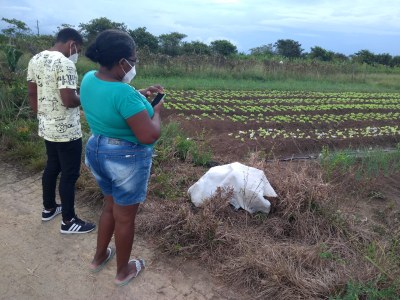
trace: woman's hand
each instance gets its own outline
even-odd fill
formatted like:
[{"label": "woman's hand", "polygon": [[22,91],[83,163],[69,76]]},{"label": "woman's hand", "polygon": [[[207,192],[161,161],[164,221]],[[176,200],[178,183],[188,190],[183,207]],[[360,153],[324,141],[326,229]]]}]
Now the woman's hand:
[{"label": "woman's hand", "polygon": [[154,113],[156,114],[160,114],[163,107],[164,100],[161,100],[158,104],[153,107]]},{"label": "woman's hand", "polygon": [[165,92],[164,91],[164,89],[161,85],[157,84],[149,87],[148,88],[139,90],[139,92],[147,98],[154,94],[161,93]]}]

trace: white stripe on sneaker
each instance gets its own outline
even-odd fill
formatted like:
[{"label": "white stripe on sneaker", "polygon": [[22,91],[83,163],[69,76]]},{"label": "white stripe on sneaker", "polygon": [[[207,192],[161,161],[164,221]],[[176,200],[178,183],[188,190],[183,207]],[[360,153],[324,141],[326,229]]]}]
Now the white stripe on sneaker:
[{"label": "white stripe on sneaker", "polygon": [[86,233],[94,230],[95,229],[95,225],[90,223],[85,223],[84,221],[80,220],[75,220],[75,218],[73,218],[67,226],[63,220],[61,223],[61,227],[60,232],[62,233],[69,234],[73,234]]},{"label": "white stripe on sneaker", "polygon": [[74,225],[73,223],[71,227],[70,227],[68,231],[78,231],[81,226],[78,225],[74,223]]}]

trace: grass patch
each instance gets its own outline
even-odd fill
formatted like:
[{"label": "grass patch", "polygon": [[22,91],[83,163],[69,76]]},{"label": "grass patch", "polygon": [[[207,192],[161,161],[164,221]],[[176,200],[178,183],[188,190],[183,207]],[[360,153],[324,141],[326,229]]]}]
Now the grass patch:
[{"label": "grass patch", "polygon": [[11,123],[0,121],[0,138],[1,144],[0,148],[2,149],[4,158],[9,160],[16,161],[26,166],[29,170],[36,171],[43,170],[45,163],[45,146],[42,139],[37,136],[37,121],[28,119],[19,119]]},{"label": "grass patch", "polygon": [[197,166],[206,166],[211,162],[212,156],[212,152],[209,146],[204,142],[198,142],[205,139],[201,137],[195,140],[184,133],[178,122],[169,122],[163,126],[160,138],[157,143],[155,150],[156,154],[155,163],[159,164],[163,162],[177,158],[184,162],[191,162]]},{"label": "grass patch", "polygon": [[400,171],[400,142],[396,148],[390,151],[386,151],[381,149],[356,151],[352,150],[342,150],[333,152],[325,147],[322,152],[320,160],[322,166],[326,174],[328,179],[332,179],[334,177],[342,176],[345,174],[354,174],[354,177],[359,180],[376,178],[381,175],[385,175],[387,176]]}]

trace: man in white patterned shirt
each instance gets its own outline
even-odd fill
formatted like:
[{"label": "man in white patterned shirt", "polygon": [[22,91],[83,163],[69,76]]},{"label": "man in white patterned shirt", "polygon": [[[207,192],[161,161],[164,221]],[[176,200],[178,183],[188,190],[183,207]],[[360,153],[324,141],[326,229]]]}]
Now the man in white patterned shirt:
[{"label": "man in white patterned shirt", "polygon": [[[82,147],[82,136],[80,120],[80,98],[76,91],[78,80],[75,64],[82,46],[83,40],[79,32],[71,28],[64,28],[57,35],[55,44],[51,49],[43,51],[35,55],[29,62],[27,79],[28,83],[28,95],[31,107],[37,115],[39,123],[38,133],[45,141],[47,157],[47,163],[42,177],[43,195],[43,202],[42,221],[49,221],[62,212],[61,233],[83,233],[92,231],[96,225],[80,220],[75,213],[74,205],[75,199],[75,184],[80,174],[80,170]],[[55,198],[57,178],[61,171],[59,190],[61,205],[56,203]]]}]

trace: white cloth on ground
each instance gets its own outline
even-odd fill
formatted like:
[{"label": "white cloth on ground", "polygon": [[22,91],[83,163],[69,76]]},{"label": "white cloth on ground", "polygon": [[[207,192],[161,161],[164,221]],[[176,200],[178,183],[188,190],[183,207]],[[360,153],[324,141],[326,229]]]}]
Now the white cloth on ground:
[{"label": "white cloth on ground", "polygon": [[229,164],[223,165],[210,168],[199,180],[188,189],[188,194],[191,200],[197,207],[201,206],[204,201],[212,196],[216,191],[218,187],[227,188],[233,188],[233,195],[230,203],[237,209],[242,208],[251,213],[260,211],[265,213],[269,213],[271,204],[265,197],[277,197],[276,193],[270,184],[263,171],[258,169],[236,162]]}]

